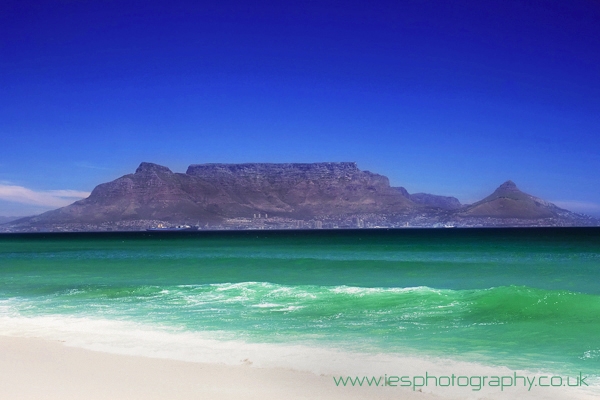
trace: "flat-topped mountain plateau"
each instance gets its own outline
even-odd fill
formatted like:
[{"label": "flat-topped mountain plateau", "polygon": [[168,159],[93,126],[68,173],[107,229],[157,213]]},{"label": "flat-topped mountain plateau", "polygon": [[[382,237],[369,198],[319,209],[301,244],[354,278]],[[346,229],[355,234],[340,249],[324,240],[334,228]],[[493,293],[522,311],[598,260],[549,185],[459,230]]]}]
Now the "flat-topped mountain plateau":
[{"label": "flat-topped mountain plateau", "polygon": [[489,196],[471,205],[462,205],[457,198],[423,193],[410,194],[404,187],[391,187],[388,177],[360,169],[352,162],[297,163],[197,164],[189,166],[186,173],[175,173],[165,166],[142,162],[135,172],[97,186],[88,197],[67,206],[35,216],[20,219],[3,225],[3,231],[55,231],[144,230],[153,227],[164,227],[168,229],[177,225],[187,225],[201,229],[262,229],[406,227],[535,226],[597,226],[599,220],[562,209],[553,204],[520,191],[512,181],[505,182]]}]

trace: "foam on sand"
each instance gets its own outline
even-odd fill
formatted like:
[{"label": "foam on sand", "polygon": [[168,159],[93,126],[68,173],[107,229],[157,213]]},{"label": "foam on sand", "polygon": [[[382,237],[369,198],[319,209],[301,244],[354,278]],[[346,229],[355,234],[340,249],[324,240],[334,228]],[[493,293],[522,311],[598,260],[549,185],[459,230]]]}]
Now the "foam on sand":
[{"label": "foam on sand", "polygon": [[[362,376],[434,376],[513,376],[514,371],[501,367],[494,367],[445,359],[427,358],[398,354],[370,354],[303,345],[250,343],[240,340],[221,340],[202,332],[187,332],[130,322],[59,316],[24,317],[20,316],[2,316],[0,320],[0,335],[6,336],[36,338],[62,342],[67,346],[52,347],[54,352],[73,354],[68,348],[78,348],[113,354],[160,359],[170,366],[177,361],[218,369],[223,376],[217,380],[224,390],[231,385],[227,383],[227,371],[238,371],[242,368],[263,371],[264,385],[281,385],[268,378],[273,371],[287,371],[286,379],[296,392],[286,394],[286,398],[301,398],[313,389],[306,387],[305,378],[329,393],[325,398],[334,398],[339,392],[349,394],[351,398],[375,391],[378,396],[394,398],[412,392],[412,388],[390,387],[341,387],[333,382],[333,377]],[[529,390],[524,387],[482,387],[480,391],[470,387],[438,387],[430,385],[419,388],[420,393],[428,393],[444,398],[507,398],[558,399],[566,398],[585,399],[597,398],[595,383],[590,382],[592,387],[585,390],[577,387],[533,387]],[[516,371],[519,375],[536,376],[545,375],[544,371]],[[177,381],[168,370],[161,379],[165,382]],[[36,360],[36,354],[31,354],[30,364],[48,363],[48,360]],[[41,370],[32,380],[47,379]],[[81,361],[77,357],[69,361],[76,364]],[[154,360],[152,365],[161,365],[158,360]],[[45,345],[39,344],[42,353]],[[315,393],[316,398],[324,393]],[[17,353],[14,358],[21,359]],[[19,397],[1,397],[10,399]]]}]

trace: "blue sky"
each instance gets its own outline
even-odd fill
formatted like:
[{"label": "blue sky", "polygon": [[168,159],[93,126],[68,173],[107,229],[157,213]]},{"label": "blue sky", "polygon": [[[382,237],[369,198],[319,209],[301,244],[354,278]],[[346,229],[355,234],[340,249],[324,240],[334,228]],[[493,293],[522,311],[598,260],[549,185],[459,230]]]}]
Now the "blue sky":
[{"label": "blue sky", "polygon": [[0,4],[0,215],[28,215],[70,203],[102,183],[134,171],[141,161],[157,162],[181,173],[193,163],[357,161],[359,168],[389,176],[392,185],[406,187],[408,191],[452,195],[467,203],[481,199],[509,178],[525,191],[575,211],[600,215],[600,39],[600,3],[592,0],[556,1],[513,0],[459,1],[418,0],[396,1],[305,1],[301,2],[65,0],[27,2],[6,0]]}]

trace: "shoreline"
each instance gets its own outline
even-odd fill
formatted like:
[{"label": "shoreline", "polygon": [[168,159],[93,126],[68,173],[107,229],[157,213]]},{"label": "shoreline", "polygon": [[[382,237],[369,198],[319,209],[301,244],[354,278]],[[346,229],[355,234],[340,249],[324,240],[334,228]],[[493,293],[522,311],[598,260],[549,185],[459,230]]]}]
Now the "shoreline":
[{"label": "shoreline", "polygon": [[329,376],[278,368],[255,368],[248,365],[237,366],[191,362],[107,353],[67,346],[60,342],[43,339],[0,336],[0,372],[2,379],[0,386],[0,398],[8,400],[33,399],[58,400],[83,399],[183,399],[217,399],[228,400],[259,399],[263,400],[276,399],[377,399],[386,400],[401,397],[407,399],[434,400],[437,396],[406,390],[400,391],[382,387],[362,388],[336,387]]},{"label": "shoreline", "polygon": [[[95,399],[194,399],[203,398],[220,400],[289,399],[402,399],[414,400],[455,399],[511,399],[516,397],[526,399],[559,399],[568,398],[585,400],[598,398],[591,393],[574,388],[533,388],[530,392],[526,388],[510,387],[505,389],[485,387],[478,392],[467,388],[438,388],[424,387],[419,391],[404,387],[343,387],[335,385],[332,374],[321,374],[278,367],[258,367],[249,362],[239,365],[182,361],[163,358],[117,354],[66,345],[63,341],[29,337],[0,336],[0,371],[3,380],[0,386],[0,398],[8,400],[34,399],[41,398],[46,400]],[[416,371],[415,365],[407,365],[408,369]],[[447,372],[454,367],[446,366]],[[443,373],[439,368],[435,373]]]}]

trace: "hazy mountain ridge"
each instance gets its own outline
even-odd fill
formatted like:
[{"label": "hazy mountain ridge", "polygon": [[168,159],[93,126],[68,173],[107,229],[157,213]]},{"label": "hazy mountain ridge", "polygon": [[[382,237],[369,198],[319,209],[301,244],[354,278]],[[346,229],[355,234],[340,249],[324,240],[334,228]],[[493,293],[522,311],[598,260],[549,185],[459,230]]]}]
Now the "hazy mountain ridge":
[{"label": "hazy mountain ridge", "polygon": [[455,210],[460,208],[463,206],[457,198],[449,196],[443,196],[424,193],[419,193],[409,194],[407,190],[403,187],[394,187],[394,189],[400,193],[405,197],[416,203],[424,206],[438,208],[446,210]]},{"label": "hazy mountain ridge", "polygon": [[[599,225],[597,220],[561,209],[553,204],[520,191],[512,181],[507,181],[486,198],[470,205],[461,205],[457,198],[423,193],[409,194],[404,187],[390,187],[388,177],[359,169],[353,162],[334,163],[286,164],[254,163],[240,164],[197,164],[189,166],[186,173],[174,173],[169,168],[143,161],[134,173],[97,186],[88,197],[65,207],[36,216],[21,219],[8,224],[13,230],[44,229],[103,229],[112,226],[116,229],[141,229],[158,222],[195,224],[217,228],[257,228],[324,227],[378,227],[458,225],[462,226],[562,226]],[[308,226],[302,221],[312,221]]]},{"label": "hazy mountain ridge", "polygon": [[3,224],[18,220],[26,217],[23,216],[19,216],[13,217],[15,216],[0,216],[0,224]]}]

